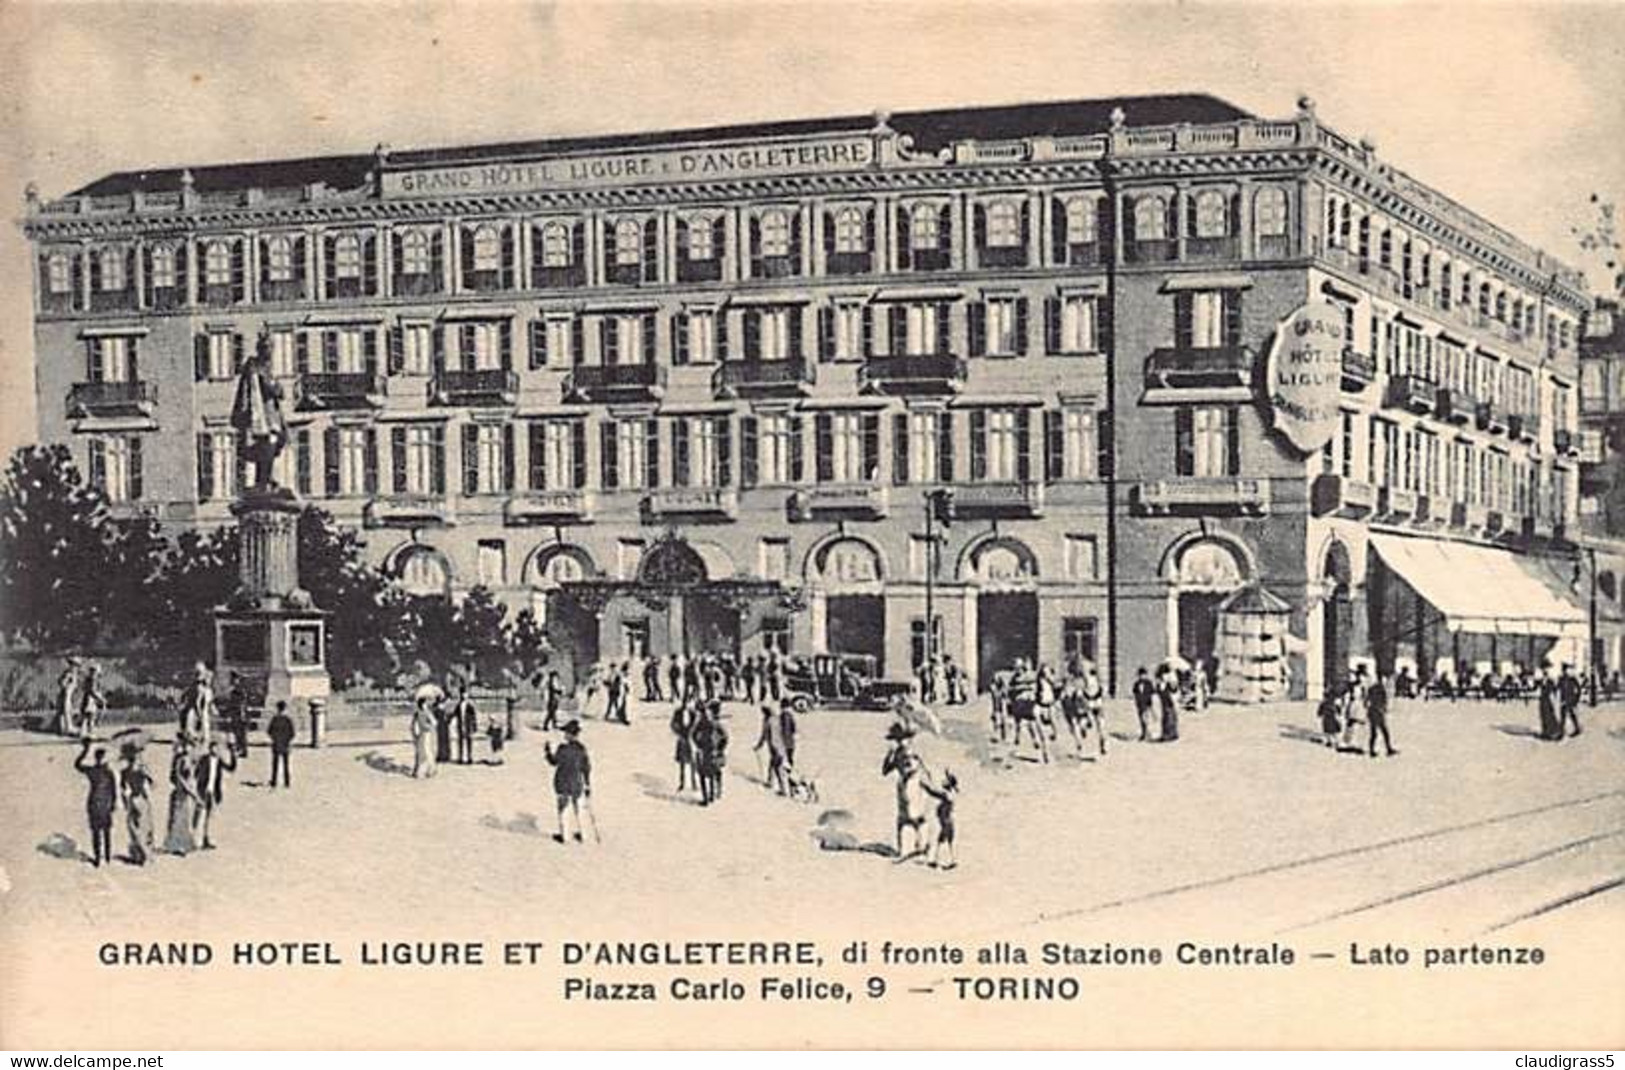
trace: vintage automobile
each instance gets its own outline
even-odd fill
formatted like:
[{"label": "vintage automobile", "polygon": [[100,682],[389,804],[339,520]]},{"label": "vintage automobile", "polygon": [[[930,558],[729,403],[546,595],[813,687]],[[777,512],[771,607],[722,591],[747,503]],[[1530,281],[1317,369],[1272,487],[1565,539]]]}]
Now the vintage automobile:
[{"label": "vintage automobile", "polygon": [[797,712],[804,712],[815,706],[834,708],[885,709],[890,707],[895,697],[909,693],[910,684],[903,681],[887,680],[879,677],[877,659],[870,655],[848,654],[822,654],[796,658],[787,665],[783,679],[784,697]]}]

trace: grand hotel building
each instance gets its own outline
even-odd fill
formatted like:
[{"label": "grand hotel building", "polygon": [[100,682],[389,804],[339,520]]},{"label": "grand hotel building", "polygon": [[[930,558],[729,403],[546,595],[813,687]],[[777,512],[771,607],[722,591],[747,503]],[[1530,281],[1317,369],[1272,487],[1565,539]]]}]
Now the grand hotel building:
[{"label": "grand hotel building", "polygon": [[[35,250],[39,437],[65,444],[112,499],[176,525],[222,523],[240,481],[227,420],[236,367],[263,345],[293,428],[281,481],[366,533],[368,551],[413,591],[461,593],[480,583],[539,612],[568,660],[711,648],[866,651],[900,674],[924,648],[928,597],[943,649],[979,679],[1016,656],[1097,658],[1121,693],[1138,665],[1219,654],[1226,611],[1279,611],[1296,694],[1358,658],[1433,668],[1445,657],[1477,666],[1581,650],[1584,617],[1565,592],[1576,498],[1577,326],[1588,302],[1577,274],[1321,123],[1308,100],[1289,118],[1265,121],[1209,96],[1185,95],[922,112],[735,127],[112,174],[55,201],[31,193],[24,226]],[[1327,301],[1344,325],[1337,429],[1323,449],[1299,452],[1275,430],[1263,370],[1278,327],[1299,306]],[[925,539],[926,502],[941,488],[944,525]]]}]

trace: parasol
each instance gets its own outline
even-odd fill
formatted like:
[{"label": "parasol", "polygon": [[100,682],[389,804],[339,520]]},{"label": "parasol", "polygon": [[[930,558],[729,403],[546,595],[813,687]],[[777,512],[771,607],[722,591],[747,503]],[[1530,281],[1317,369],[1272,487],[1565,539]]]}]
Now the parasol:
[{"label": "parasol", "polygon": [[118,746],[121,755],[129,755],[140,751],[152,742],[152,737],[148,729],[138,726],[123,729],[115,733],[110,737],[110,741]]},{"label": "parasol", "polygon": [[1162,663],[1162,667],[1178,672],[1190,671],[1192,667],[1191,663],[1186,659],[1179,655],[1174,655],[1165,659]]},{"label": "parasol", "polygon": [[918,729],[924,729],[936,735],[942,735],[942,725],[939,717],[933,710],[912,696],[901,698],[895,709],[898,716],[906,722]]},{"label": "parasol", "polygon": [[413,696],[415,702],[421,702],[430,703],[442,700],[446,697],[446,693],[441,686],[433,682],[425,682],[416,688]]}]

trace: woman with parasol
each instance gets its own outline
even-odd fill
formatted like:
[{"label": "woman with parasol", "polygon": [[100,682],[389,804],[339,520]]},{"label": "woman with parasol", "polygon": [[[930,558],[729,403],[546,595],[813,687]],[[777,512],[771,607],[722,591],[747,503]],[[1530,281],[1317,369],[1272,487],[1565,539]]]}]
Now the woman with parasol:
[{"label": "woman with parasol", "polygon": [[144,866],[154,851],[153,805],[151,795],[154,778],[144,759],[144,748],[149,741],[146,731],[140,728],[131,728],[119,733],[114,738],[119,744],[121,756],[125,764],[120,773],[120,792],[125,806],[130,860],[135,865]]},{"label": "woman with parasol", "polygon": [[[924,831],[927,814],[926,790],[924,786],[925,768],[922,760],[912,749],[911,741],[916,733],[912,726],[900,721],[891,725],[885,738],[893,744],[883,761],[882,775],[896,775],[897,813],[896,817],[897,859],[902,860],[924,852],[927,848]],[[904,830],[912,832],[912,849],[904,853]]]},{"label": "woman with parasol", "polygon": [[419,686],[414,694],[414,709],[410,726],[414,750],[413,778],[422,779],[434,776],[437,770],[437,755],[434,744],[440,720],[436,715],[435,706],[443,702],[445,697],[444,690],[434,683],[426,683]]}]

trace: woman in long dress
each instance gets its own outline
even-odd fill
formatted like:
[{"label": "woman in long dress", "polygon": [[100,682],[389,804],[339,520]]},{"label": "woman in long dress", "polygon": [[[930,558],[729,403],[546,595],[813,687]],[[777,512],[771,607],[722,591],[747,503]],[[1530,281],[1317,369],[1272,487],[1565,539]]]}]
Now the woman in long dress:
[{"label": "woman in long dress", "polygon": [[411,724],[411,731],[414,749],[413,777],[420,779],[434,776],[437,769],[436,753],[437,731],[439,720],[426,699],[419,698],[416,702]]},{"label": "woman in long dress", "polygon": [[[924,827],[927,817],[927,799],[923,781],[924,773],[923,761],[913,751],[910,743],[915,731],[909,726],[899,722],[892,725],[886,736],[894,744],[883,762],[882,775],[897,775],[896,789],[897,811],[896,823],[897,857],[901,859],[923,852],[927,847]],[[906,853],[904,849],[904,830],[912,830],[913,848]]]},{"label": "woman in long dress", "polygon": [[140,748],[130,748],[126,767],[121,773],[121,787],[126,809],[130,860],[136,865],[144,865],[154,850],[153,807],[151,793],[154,778],[145,762]]},{"label": "woman in long dress", "polygon": [[176,740],[170,772],[171,793],[169,798],[168,825],[165,850],[170,853],[184,856],[196,847],[193,835],[193,820],[198,801],[196,782],[196,763],[185,740]]}]

